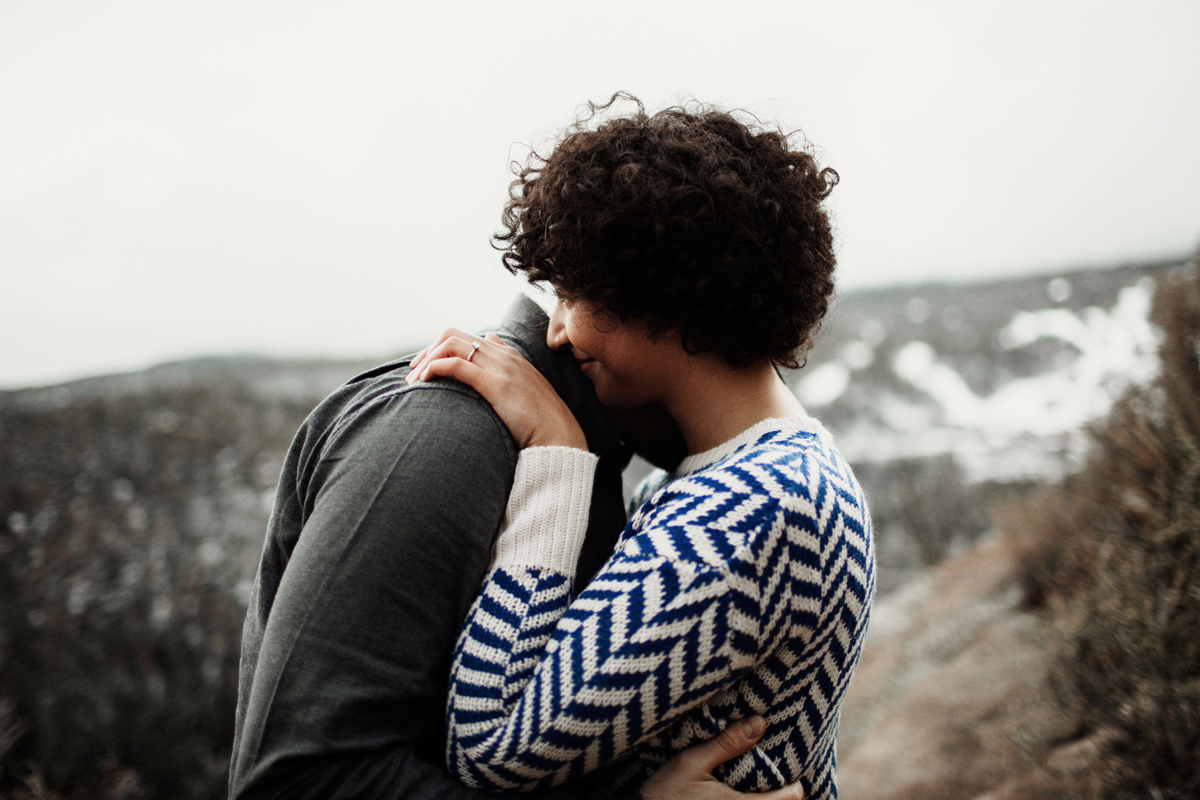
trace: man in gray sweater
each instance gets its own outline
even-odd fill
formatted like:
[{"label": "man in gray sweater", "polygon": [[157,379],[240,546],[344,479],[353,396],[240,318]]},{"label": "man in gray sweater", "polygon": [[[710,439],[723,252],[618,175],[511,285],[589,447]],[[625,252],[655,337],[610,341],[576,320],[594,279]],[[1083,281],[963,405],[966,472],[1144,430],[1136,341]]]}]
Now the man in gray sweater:
[{"label": "man in gray sweater", "polygon": [[[238,707],[229,785],[231,800],[255,798],[404,798],[470,800],[495,797],[459,784],[444,771],[444,717],[449,667],[459,630],[489,564],[491,543],[502,521],[518,453],[505,426],[475,391],[450,379],[407,385],[407,357],[357,376],[320,404],[296,435],[283,468],[243,634]],[[592,451],[600,455],[577,589],[585,585],[607,558],[625,522],[620,477],[630,455],[571,356],[545,346],[546,317],[532,301],[520,297],[497,332],[517,348],[548,378],[580,422]],[[691,761],[662,771],[670,780],[687,781],[754,742],[733,731]],[[582,780],[543,794],[525,797],[572,798],[586,796]],[[686,797],[685,783],[663,782],[674,796]]]}]

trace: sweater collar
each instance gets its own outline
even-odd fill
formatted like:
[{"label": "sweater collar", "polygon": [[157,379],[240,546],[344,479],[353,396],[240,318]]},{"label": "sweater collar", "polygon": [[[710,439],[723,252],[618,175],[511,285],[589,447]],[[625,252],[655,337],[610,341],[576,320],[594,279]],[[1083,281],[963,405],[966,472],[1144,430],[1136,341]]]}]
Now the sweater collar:
[{"label": "sweater collar", "polygon": [[687,456],[680,464],[675,473],[676,476],[684,476],[700,470],[728,457],[747,445],[753,444],[766,435],[773,433],[781,433],[788,434],[800,431],[805,431],[829,440],[831,436],[815,418],[808,416],[797,416],[784,418],[771,418],[763,420],[715,447],[697,454]]}]

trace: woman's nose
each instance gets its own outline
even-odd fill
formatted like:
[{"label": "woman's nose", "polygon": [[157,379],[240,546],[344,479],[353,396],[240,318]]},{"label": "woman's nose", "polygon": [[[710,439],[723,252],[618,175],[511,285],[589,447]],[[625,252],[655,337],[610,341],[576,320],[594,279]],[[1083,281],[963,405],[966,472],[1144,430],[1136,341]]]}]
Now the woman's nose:
[{"label": "woman's nose", "polygon": [[564,311],[562,300],[557,300],[550,315],[546,338],[547,344],[551,349],[561,349],[569,345],[569,340],[566,334],[566,328],[563,318]]}]

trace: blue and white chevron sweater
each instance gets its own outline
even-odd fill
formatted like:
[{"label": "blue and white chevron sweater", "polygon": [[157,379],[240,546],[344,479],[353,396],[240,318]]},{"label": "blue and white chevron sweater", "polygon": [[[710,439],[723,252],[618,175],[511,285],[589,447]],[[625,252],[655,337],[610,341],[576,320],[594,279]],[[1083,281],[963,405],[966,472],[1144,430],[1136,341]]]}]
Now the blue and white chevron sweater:
[{"label": "blue and white chevron sweater", "polygon": [[767,718],[767,732],[756,748],[718,769],[721,780],[742,791],[763,791],[801,780],[809,800],[837,797],[834,750],[839,711],[864,640],[876,576],[870,520],[860,487],[823,428],[811,418],[765,421],[716,449],[688,458],[634,513],[611,559],[573,604],[570,599],[571,580],[586,521],[594,456],[565,447],[524,450],[492,569],[464,625],[456,651],[448,709],[448,766],[465,784],[488,789],[526,789],[556,785],[622,757],[621,782],[639,782],[674,753],[719,733],[729,722],[758,713]]}]

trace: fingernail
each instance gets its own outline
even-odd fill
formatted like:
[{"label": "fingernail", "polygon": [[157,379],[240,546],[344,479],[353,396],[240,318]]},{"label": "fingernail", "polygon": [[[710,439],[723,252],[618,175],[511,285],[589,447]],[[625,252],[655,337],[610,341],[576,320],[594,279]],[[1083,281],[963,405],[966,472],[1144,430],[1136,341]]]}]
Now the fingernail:
[{"label": "fingernail", "polygon": [[742,721],[741,725],[744,733],[749,739],[756,739],[761,736],[765,728],[765,722],[762,717],[756,715]]}]

